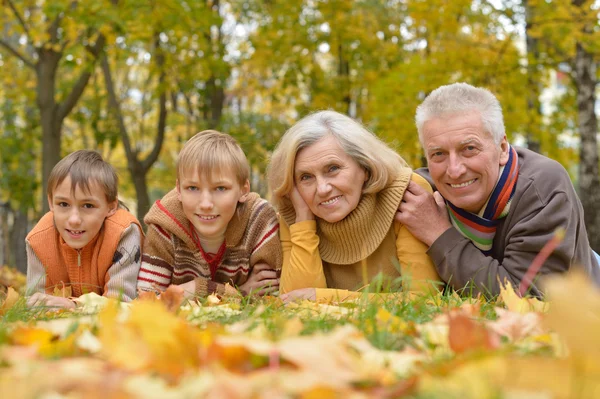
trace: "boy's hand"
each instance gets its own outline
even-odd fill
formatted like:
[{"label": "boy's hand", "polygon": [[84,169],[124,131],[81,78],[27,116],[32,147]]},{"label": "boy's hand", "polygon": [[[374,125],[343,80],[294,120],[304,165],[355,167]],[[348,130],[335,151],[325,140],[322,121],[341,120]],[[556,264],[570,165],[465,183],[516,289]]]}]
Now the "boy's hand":
[{"label": "boy's hand", "polygon": [[38,292],[30,296],[27,300],[27,304],[29,307],[38,306],[52,307],[70,309],[74,309],[76,306],[74,302],[67,298],[59,297]]},{"label": "boy's hand", "polygon": [[286,304],[297,300],[307,300],[316,301],[316,288],[303,288],[301,289],[297,289],[289,292],[285,294],[280,295],[280,299]]},{"label": "boy's hand", "polygon": [[258,263],[253,268],[246,282],[238,287],[244,296],[253,295],[257,295],[261,296],[269,294],[278,290],[279,288],[279,279],[277,278],[276,271],[269,265],[265,263]]},{"label": "boy's hand", "polygon": [[296,218],[295,222],[297,223],[308,220],[313,220],[315,219],[314,215],[304,200],[301,196],[295,184],[293,189],[289,196],[293,206],[296,214]]},{"label": "boy's hand", "polygon": [[194,297],[195,296],[195,292],[196,286],[195,280],[191,280],[191,281],[177,285],[183,289],[184,295],[184,299],[189,299]]}]

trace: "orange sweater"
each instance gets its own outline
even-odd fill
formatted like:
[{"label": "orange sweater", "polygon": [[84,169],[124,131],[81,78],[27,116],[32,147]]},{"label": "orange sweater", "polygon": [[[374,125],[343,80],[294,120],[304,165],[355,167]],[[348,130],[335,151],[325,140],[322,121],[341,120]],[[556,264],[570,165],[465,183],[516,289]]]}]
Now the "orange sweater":
[{"label": "orange sweater", "polygon": [[[45,291],[49,294],[53,293],[54,287],[67,286],[71,286],[73,296],[77,297],[85,293],[94,292],[101,295],[107,291],[107,284],[110,278],[109,269],[122,258],[130,254],[123,254],[124,251],[137,251],[137,255],[132,256],[138,260],[138,271],[139,269],[139,242],[137,248],[120,248],[119,243],[124,232],[131,224],[135,224],[139,229],[140,235],[143,229],[135,217],[126,210],[119,209],[115,214],[106,219],[99,233],[83,248],[79,250],[74,249],[67,245],[54,226],[53,212],[47,212],[25,239],[43,266],[46,274],[45,279]],[[137,271],[133,274],[137,275]]]}]

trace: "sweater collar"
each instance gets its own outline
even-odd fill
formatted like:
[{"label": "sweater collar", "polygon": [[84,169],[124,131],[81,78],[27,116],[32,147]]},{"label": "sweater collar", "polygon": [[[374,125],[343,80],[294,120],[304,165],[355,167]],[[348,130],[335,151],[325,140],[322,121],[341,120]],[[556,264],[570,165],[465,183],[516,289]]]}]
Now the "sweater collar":
[{"label": "sweater collar", "polygon": [[[334,264],[353,264],[371,255],[379,246],[388,232],[393,222],[396,212],[411,178],[412,170],[404,167],[399,173],[397,178],[386,188],[377,193],[363,195],[357,207],[347,216],[342,220],[335,223],[329,223],[317,217],[317,234],[319,238],[319,252],[322,260]],[[281,209],[280,213],[288,225],[295,223],[295,213],[290,201],[289,205]]]},{"label": "sweater collar", "polygon": [[[63,238],[57,230],[56,231],[59,237],[59,241],[61,250],[65,259],[73,259],[77,257],[81,260],[84,254],[94,248],[101,234],[104,227],[102,227],[92,240],[83,247],[79,249],[75,249],[70,246],[65,242]],[[78,266],[82,266],[79,263]]]}]

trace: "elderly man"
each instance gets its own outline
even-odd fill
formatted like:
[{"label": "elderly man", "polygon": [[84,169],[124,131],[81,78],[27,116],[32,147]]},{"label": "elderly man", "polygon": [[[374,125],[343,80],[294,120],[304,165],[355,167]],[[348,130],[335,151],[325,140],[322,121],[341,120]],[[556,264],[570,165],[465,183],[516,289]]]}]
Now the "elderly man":
[{"label": "elderly man", "polygon": [[[396,216],[412,234],[429,246],[428,253],[433,260],[442,279],[456,289],[467,288],[466,293],[493,295],[499,294],[499,281],[507,280],[515,286],[519,286],[534,258],[559,229],[563,229],[565,237],[543,265],[537,276],[568,271],[573,266],[582,267],[593,280],[600,283],[600,270],[597,257],[590,247],[584,222],[582,206],[566,171],[559,163],[529,150],[512,146],[507,141],[501,107],[494,95],[487,90],[460,83],[440,87],[432,92],[416,110],[416,124],[429,167],[416,170],[438,189],[432,196],[416,184],[410,184]],[[535,279],[529,293],[538,296],[542,294]]]}]

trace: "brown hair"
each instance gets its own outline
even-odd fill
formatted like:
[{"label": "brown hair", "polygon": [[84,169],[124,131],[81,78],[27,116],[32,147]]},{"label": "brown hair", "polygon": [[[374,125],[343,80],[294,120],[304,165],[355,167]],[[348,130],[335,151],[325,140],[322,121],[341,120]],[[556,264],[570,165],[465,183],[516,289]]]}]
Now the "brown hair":
[{"label": "brown hair", "polygon": [[213,130],[205,130],[195,135],[186,142],[179,154],[176,165],[178,180],[184,175],[188,175],[197,171],[199,176],[209,177],[213,172],[220,173],[229,169],[235,173],[238,182],[242,187],[249,179],[249,165],[246,156],[237,141],[230,135]]},{"label": "brown hair", "polygon": [[112,165],[103,160],[102,156],[98,152],[89,150],[78,150],[68,155],[58,162],[52,170],[48,179],[47,194],[49,198],[53,198],[53,193],[57,186],[61,184],[67,176],[71,178],[71,191],[74,195],[77,186],[86,192],[90,193],[90,185],[94,182],[98,183],[102,189],[109,203],[117,200],[118,190],[118,177]]}]

